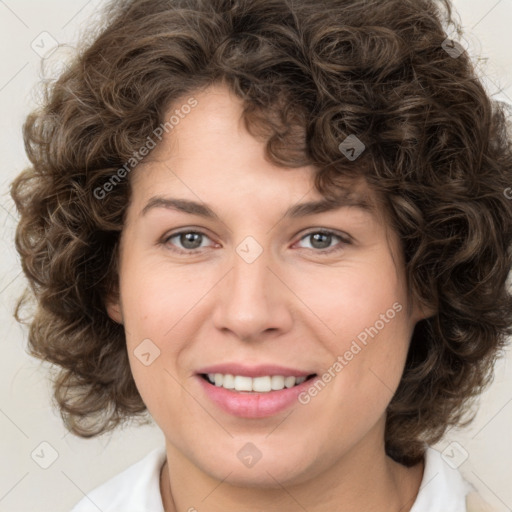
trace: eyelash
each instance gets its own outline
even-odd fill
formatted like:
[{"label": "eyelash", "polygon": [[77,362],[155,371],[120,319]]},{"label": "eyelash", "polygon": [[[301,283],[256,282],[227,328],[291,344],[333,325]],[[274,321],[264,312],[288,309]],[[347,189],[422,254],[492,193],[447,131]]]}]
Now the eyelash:
[{"label": "eyelash", "polygon": [[[334,237],[340,239],[342,244],[351,244],[351,241],[348,236],[343,236],[336,232],[328,230],[319,229],[311,231],[303,235],[299,240],[300,241],[315,234],[320,234]],[[206,234],[200,231],[190,230],[183,230],[164,237],[160,244],[167,246],[172,238],[174,238],[184,234],[197,234],[209,238]],[[342,250],[342,247],[335,246],[333,247],[324,249],[304,248],[306,249],[321,254],[328,254]],[[172,251],[182,254],[196,254],[201,252],[205,248],[189,249],[191,250],[176,248],[171,248]]]}]

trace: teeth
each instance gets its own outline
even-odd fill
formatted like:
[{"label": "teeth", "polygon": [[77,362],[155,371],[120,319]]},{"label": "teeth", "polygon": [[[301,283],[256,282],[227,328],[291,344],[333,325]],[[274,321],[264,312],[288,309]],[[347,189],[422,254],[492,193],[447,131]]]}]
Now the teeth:
[{"label": "teeth", "polygon": [[[249,377],[243,376],[234,376],[234,389],[238,391],[252,391],[252,387],[253,379]],[[220,374],[216,374],[216,383],[219,375],[222,380],[220,385],[223,385],[223,381],[224,375]]]},{"label": "teeth", "polygon": [[280,390],[284,388],[285,377],[281,376],[272,376],[271,379],[271,389],[274,390]]},{"label": "teeth", "polygon": [[[233,376],[234,375],[224,375],[222,383],[218,385],[222,385],[225,389],[235,389],[235,380]],[[216,374],[219,375],[221,374]]]},{"label": "teeth", "polygon": [[295,377],[291,376],[292,377],[286,377],[284,380],[284,384],[286,388],[290,388],[294,386],[295,384]]},{"label": "teeth", "polygon": [[210,373],[207,375],[209,381],[216,386],[231,390],[251,392],[269,392],[275,390],[280,390],[293,387],[302,383],[306,380],[306,377],[282,376],[277,375],[271,376],[265,376],[253,378],[245,376],[234,376],[230,374]]}]

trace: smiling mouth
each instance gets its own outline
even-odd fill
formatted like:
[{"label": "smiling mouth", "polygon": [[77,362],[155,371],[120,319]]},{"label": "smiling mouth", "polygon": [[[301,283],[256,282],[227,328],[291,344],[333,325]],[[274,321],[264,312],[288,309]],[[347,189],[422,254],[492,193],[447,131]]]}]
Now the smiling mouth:
[{"label": "smiling mouth", "polygon": [[247,376],[216,373],[200,374],[200,376],[210,384],[219,387],[232,391],[251,393],[267,393],[295,387],[315,377],[318,374],[314,374],[299,377],[291,376],[272,375],[256,377],[252,378]]}]

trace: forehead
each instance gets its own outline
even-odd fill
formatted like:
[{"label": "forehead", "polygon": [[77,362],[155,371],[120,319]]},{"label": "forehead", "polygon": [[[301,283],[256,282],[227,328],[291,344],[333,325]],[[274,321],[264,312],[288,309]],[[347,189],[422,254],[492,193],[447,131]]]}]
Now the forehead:
[{"label": "forehead", "polygon": [[[130,178],[136,190],[140,213],[145,213],[156,206],[175,208],[213,218],[215,214],[212,208],[200,205],[205,202],[213,203],[216,196],[221,203],[232,197],[244,198],[249,202],[255,198],[261,202],[260,207],[264,208],[276,203],[287,207],[286,214],[292,218],[328,210],[336,207],[352,205],[372,214],[378,214],[379,207],[376,195],[361,177],[354,179],[345,178],[339,187],[332,186],[332,200],[326,200],[313,185],[318,171],[317,167],[284,168],[268,160],[265,151],[266,143],[248,133],[243,122],[243,103],[227,87],[216,84],[194,94],[184,96],[169,108],[166,116],[170,117],[181,104],[188,103],[191,96],[197,105],[180,118],[179,122],[163,134],[162,139],[155,148],[137,167]],[[185,199],[181,203],[177,204],[176,199]]]}]

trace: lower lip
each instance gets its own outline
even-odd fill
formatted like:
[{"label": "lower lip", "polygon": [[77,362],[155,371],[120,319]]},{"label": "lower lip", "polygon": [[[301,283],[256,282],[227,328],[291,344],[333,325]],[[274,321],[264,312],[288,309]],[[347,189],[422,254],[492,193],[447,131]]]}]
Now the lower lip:
[{"label": "lower lip", "polygon": [[240,392],[213,385],[202,377],[197,375],[200,384],[208,397],[218,406],[227,413],[244,418],[260,418],[269,417],[283,411],[298,401],[298,396],[312,385],[318,377],[316,376],[305,381],[299,385],[289,388],[285,388],[281,390],[261,393],[255,392]]}]

